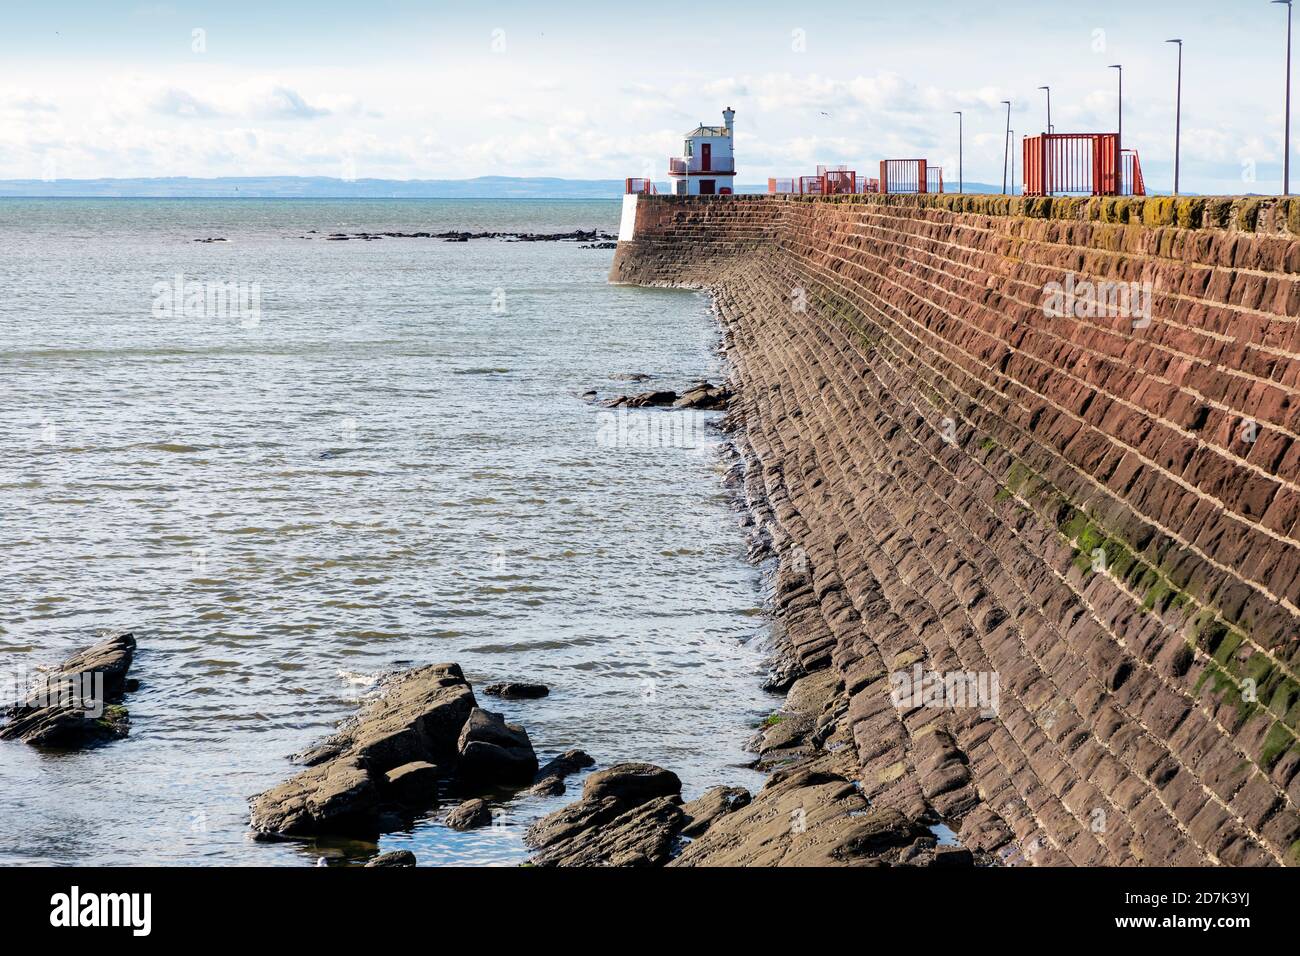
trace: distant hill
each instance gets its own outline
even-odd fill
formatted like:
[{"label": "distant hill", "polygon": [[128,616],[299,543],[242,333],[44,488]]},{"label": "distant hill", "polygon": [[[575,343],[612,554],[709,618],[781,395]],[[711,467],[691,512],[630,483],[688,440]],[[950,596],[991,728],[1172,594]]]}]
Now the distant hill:
[{"label": "distant hill", "polygon": [[[265,177],[188,178],[184,177],[66,180],[0,180],[0,197],[107,198],[227,198],[333,199],[438,198],[473,199],[618,199],[624,192],[623,180],[574,180],[561,178],[488,176],[461,180],[398,180],[360,179],[353,181],[327,177]],[[969,181],[964,184],[966,194],[999,194],[1002,185]],[[766,184],[738,184],[737,193],[766,193]],[[667,191],[667,182],[656,184],[661,193]],[[956,182],[947,182],[948,191],[956,192]]]}]

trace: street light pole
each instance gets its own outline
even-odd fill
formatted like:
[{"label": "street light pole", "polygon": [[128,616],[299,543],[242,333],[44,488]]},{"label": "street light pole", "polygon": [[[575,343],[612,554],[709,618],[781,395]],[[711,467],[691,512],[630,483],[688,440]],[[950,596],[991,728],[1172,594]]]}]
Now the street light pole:
[{"label": "street light pole", "polygon": [[1003,182],[1002,194],[1007,195],[1007,185],[1008,163],[1010,147],[1010,117],[1012,105],[1010,100],[1002,101],[1007,108],[1007,116],[1006,129],[1004,143],[1004,159]]},{"label": "street light pole", "polygon": [[[1010,148],[1011,172],[1011,195],[1016,196],[1015,171],[1016,157],[1014,148]],[[1014,130],[1009,131],[1009,140],[1012,145],[1014,144]]]},{"label": "street light pole", "polygon": [[1292,0],[1273,0],[1274,3],[1283,3],[1288,7],[1287,22],[1287,42],[1285,126],[1284,159],[1284,195],[1290,196],[1290,166],[1291,150],[1290,146],[1291,134],[1291,89],[1292,27]]},{"label": "street light pole", "polygon": [[1180,158],[1181,136],[1181,88],[1183,45],[1183,39],[1171,39],[1166,42],[1177,44],[1178,48],[1178,72],[1176,102],[1176,125],[1174,195],[1180,195]]},{"label": "street light pole", "polygon": [[962,111],[953,111],[959,118],[959,194],[964,193],[963,154],[963,127],[964,123]]},{"label": "street light pole", "polygon": [[1118,195],[1123,195],[1123,162],[1122,158],[1123,144],[1122,128],[1123,102],[1122,65],[1114,64],[1109,67],[1118,70],[1118,124],[1115,163],[1116,186]]},{"label": "street light pole", "polygon": [[1051,91],[1050,86],[1040,86],[1039,89],[1046,92],[1047,106],[1047,126],[1046,131],[1049,135],[1054,131],[1051,118]]}]

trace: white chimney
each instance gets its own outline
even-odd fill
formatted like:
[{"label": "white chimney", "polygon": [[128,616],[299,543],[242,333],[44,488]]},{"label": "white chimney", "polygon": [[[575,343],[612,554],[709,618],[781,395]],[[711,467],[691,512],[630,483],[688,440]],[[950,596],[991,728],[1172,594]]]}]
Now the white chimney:
[{"label": "white chimney", "polygon": [[735,111],[729,107],[726,107],[723,112],[724,124],[729,136],[733,134],[733,123]]}]

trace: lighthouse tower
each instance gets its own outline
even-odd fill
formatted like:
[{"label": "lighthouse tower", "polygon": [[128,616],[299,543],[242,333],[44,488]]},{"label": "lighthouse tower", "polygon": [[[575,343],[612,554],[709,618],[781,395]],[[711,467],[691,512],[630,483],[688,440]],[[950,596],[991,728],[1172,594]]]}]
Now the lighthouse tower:
[{"label": "lighthouse tower", "polygon": [[702,195],[731,194],[733,190],[735,167],[733,139],[734,110],[728,107],[723,111],[724,126],[699,126],[685,135],[684,156],[669,159],[669,173],[670,192],[674,195]]}]

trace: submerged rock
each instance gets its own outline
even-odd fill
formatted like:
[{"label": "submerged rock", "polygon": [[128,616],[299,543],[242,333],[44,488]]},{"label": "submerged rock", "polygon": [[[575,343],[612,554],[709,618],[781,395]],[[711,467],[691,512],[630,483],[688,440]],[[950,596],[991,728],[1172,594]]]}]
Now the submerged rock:
[{"label": "submerged rock", "polygon": [[136,641],[130,632],[110,638],[73,655],[45,676],[26,698],[8,709],[9,722],[0,728],[0,740],[20,740],[36,746],[72,749],[126,737],[130,727],[128,710],[120,703],[127,692],[135,688],[127,675],[135,657]]},{"label": "submerged rock", "polygon": [[366,868],[379,867],[414,867],[417,863],[417,859],[411,851],[405,850],[399,850],[382,853],[365,864]]},{"label": "submerged rock", "polygon": [[573,773],[594,765],[594,759],[584,751],[575,749],[567,751],[554,758],[540,769],[534,779],[534,785],[529,789],[528,794],[543,796],[551,796],[563,794],[566,790],[565,778]]}]

